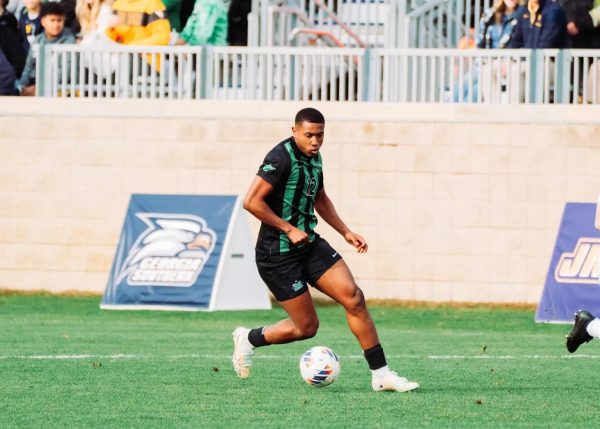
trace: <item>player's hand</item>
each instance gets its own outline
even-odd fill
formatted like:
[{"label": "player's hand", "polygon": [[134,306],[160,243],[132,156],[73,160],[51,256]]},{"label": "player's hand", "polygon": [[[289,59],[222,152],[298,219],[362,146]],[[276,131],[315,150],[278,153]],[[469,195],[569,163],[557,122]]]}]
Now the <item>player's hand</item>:
[{"label": "player's hand", "polygon": [[291,243],[295,246],[303,244],[308,244],[309,242],[309,237],[306,232],[294,227],[292,227],[291,230],[286,233],[286,234],[290,240]]},{"label": "player's hand", "polygon": [[346,241],[357,249],[358,253],[366,253],[368,249],[368,246],[364,238],[360,235],[350,231],[343,235]]}]

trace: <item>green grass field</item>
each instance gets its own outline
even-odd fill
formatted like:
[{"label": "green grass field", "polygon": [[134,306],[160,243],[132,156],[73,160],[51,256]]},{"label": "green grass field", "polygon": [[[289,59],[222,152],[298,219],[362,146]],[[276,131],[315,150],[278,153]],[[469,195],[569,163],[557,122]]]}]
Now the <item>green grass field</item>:
[{"label": "green grass field", "polygon": [[[600,341],[584,345],[575,355],[568,355],[563,343],[568,326],[534,324],[532,310],[476,308],[405,308],[378,306],[371,307],[390,366],[422,384],[419,390],[411,393],[371,392],[369,372],[358,345],[346,327],[343,313],[338,307],[319,307],[321,326],[318,336],[305,342],[262,348],[257,353],[251,379],[239,380],[230,366],[231,332],[237,325],[254,326],[272,323],[284,316],[283,310],[207,313],[121,312],[99,310],[99,297],[32,296],[0,294],[0,427],[243,427],[338,427],[342,428],[397,427],[541,427],[593,427],[600,422],[600,405],[595,394],[600,366]],[[320,389],[309,386],[299,377],[298,362],[301,354],[313,345],[327,345],[341,355],[341,376],[332,386]]]}]

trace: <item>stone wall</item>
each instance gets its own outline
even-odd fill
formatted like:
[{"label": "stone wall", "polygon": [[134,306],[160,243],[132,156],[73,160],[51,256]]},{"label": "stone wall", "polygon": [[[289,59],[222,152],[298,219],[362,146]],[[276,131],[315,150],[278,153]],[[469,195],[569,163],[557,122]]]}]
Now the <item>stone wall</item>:
[{"label": "stone wall", "polygon": [[[324,103],[314,105],[327,116],[326,137],[323,149],[326,189],[347,225],[366,237],[371,250],[365,255],[358,255],[323,222],[317,229],[343,254],[368,297],[416,300],[494,302],[536,302],[540,297],[565,202],[595,202],[600,192],[600,108],[588,106],[453,106],[435,105]],[[289,136],[294,113],[306,105],[297,103],[56,100],[3,98],[0,104],[0,288],[92,291],[102,292],[105,286],[130,193],[205,194],[244,194],[262,158],[273,145]],[[255,233],[259,223],[252,221]]]}]

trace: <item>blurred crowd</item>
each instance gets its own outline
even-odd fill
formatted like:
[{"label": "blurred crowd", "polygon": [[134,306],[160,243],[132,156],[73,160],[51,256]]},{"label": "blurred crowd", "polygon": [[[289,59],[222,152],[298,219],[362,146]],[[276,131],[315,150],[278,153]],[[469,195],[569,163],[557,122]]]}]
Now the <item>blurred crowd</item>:
[{"label": "blurred crowd", "polygon": [[[520,5],[519,0],[496,0],[493,6],[484,12],[480,19],[472,47],[463,41],[463,48],[474,47],[481,49],[516,49],[520,48],[535,49],[595,49],[600,48],[600,0],[528,0]],[[480,97],[496,103],[500,98],[504,82],[507,78],[507,67],[499,61],[479,61],[463,78],[463,84],[458,86],[453,96],[455,102],[475,102]],[[515,94],[510,94],[510,99],[524,101],[526,65],[522,64],[513,70],[510,80],[521,83],[511,86]],[[582,85],[583,79],[579,79],[579,88],[572,88],[580,94],[585,90]],[[578,68],[580,76],[585,72],[581,64]],[[483,76],[484,82],[478,82],[479,76]],[[599,66],[593,61],[591,68]],[[551,82],[554,77],[550,76]]]},{"label": "blurred crowd", "polygon": [[83,45],[96,46],[115,44],[152,46],[171,45],[247,45],[247,15],[251,9],[251,0],[34,0],[0,0],[0,95],[35,95],[35,67],[39,46],[49,44],[79,43]]},{"label": "blurred crowd", "polygon": [[[35,91],[35,66],[38,47],[45,44],[76,43],[93,46],[116,44],[135,45],[247,45],[247,15],[251,9],[251,0],[46,0],[0,0],[0,95],[33,95]],[[474,45],[479,48],[526,48],[533,49],[556,48],[570,48],[587,49],[600,47],[600,0],[528,0],[521,5],[518,0],[497,0],[493,7],[486,11],[480,20]],[[477,97],[478,81],[473,82],[475,70],[465,77],[470,83],[468,92],[453,95],[457,102]]]}]

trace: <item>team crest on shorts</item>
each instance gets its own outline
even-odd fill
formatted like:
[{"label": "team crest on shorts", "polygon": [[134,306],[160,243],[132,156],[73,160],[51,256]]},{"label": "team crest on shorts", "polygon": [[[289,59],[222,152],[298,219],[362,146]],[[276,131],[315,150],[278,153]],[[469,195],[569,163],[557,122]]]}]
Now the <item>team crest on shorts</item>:
[{"label": "team crest on shorts", "polygon": [[189,287],[194,284],[214,249],[217,237],[215,232],[207,226],[205,219],[195,215],[160,213],[136,213],[137,217],[145,223],[147,227],[134,242],[118,271],[117,283],[126,278],[129,286],[150,286]]}]

